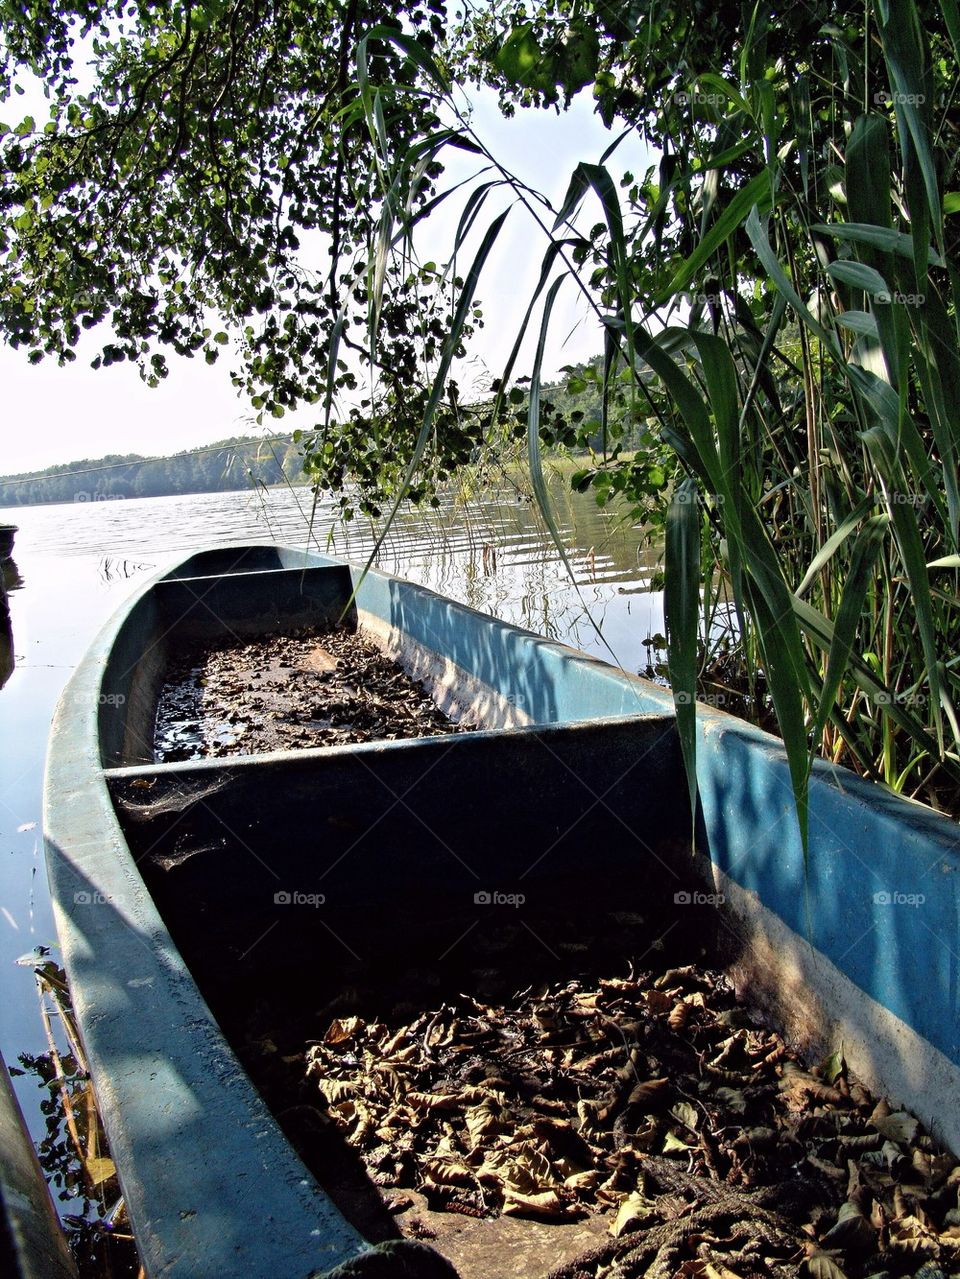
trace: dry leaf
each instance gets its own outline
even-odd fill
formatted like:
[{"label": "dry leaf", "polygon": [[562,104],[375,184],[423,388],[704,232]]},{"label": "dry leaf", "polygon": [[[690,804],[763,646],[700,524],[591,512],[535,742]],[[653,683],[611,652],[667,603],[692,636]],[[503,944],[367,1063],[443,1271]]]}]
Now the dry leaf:
[{"label": "dry leaf", "polygon": [[331,1078],[318,1080],[318,1086],[319,1090],[329,1103],[339,1103],[352,1098],[356,1096],[356,1086],[352,1082]]},{"label": "dry leaf", "polygon": [[657,989],[650,989],[645,994],[645,1001],[649,1012],[654,1015],[660,1015],[668,1013],[672,1010],[674,1003],[674,999],[670,996]]},{"label": "dry leaf", "polygon": [[685,1027],[689,1018],[691,1011],[690,1006],[682,1001],[678,1001],[674,1006],[668,1018],[668,1023],[673,1030],[679,1032]]},{"label": "dry leaf", "polygon": [[700,1119],[700,1114],[696,1106],[687,1101],[680,1101],[671,1108],[670,1114],[688,1128],[695,1131],[698,1127]]},{"label": "dry leaf", "polygon": [[813,1279],[846,1279],[846,1275],[832,1257],[825,1253],[817,1251],[811,1254],[805,1261],[806,1273]]},{"label": "dry leaf", "polygon": [[645,1114],[655,1113],[665,1107],[672,1091],[669,1079],[665,1078],[659,1078],[637,1084],[629,1094],[627,1105],[631,1107],[635,1107]]},{"label": "dry leaf", "polygon": [[499,1108],[493,1101],[485,1100],[478,1105],[471,1107],[466,1111],[465,1119],[471,1147],[475,1149],[487,1139],[497,1134],[500,1130]]},{"label": "dry leaf", "polygon": [[839,1248],[845,1251],[868,1252],[876,1247],[876,1234],[873,1227],[862,1211],[855,1203],[848,1201],[841,1206],[834,1226],[823,1235],[820,1242],[827,1249]]},{"label": "dry leaf", "polygon": [[603,1174],[597,1168],[574,1173],[564,1178],[564,1185],[575,1190],[587,1190],[592,1189],[598,1185],[602,1179]]},{"label": "dry leaf", "polygon": [[425,1182],[445,1186],[463,1186],[474,1187],[476,1179],[472,1170],[463,1163],[441,1159],[431,1159],[423,1166],[423,1177]]},{"label": "dry leaf", "polygon": [[615,1218],[610,1227],[610,1233],[617,1238],[629,1231],[635,1229],[655,1212],[652,1205],[639,1192],[633,1192],[622,1201],[619,1207]]},{"label": "dry leaf", "polygon": [[900,1144],[910,1144],[916,1137],[918,1126],[918,1122],[915,1118],[903,1111],[898,1111],[885,1116],[871,1117],[871,1123],[887,1140]]},{"label": "dry leaf", "polygon": [[335,1018],[326,1033],[323,1042],[330,1045],[343,1043],[353,1039],[357,1032],[364,1024],[361,1018],[354,1016],[347,1018]]},{"label": "dry leaf", "polygon": [[503,1215],[524,1216],[530,1215],[554,1219],[568,1215],[566,1206],[556,1191],[551,1190],[531,1195],[526,1195],[507,1190],[504,1195]]},{"label": "dry leaf", "polygon": [[440,1110],[453,1111],[461,1108],[467,1103],[463,1094],[434,1094],[422,1092],[410,1091],[405,1094],[405,1101],[417,1110],[423,1110],[436,1111]]},{"label": "dry leaf", "polygon": [[744,1114],[746,1110],[746,1099],[743,1091],[724,1086],[716,1088],[714,1095],[724,1106],[727,1110],[735,1114]]},{"label": "dry leaf", "polygon": [[94,1186],[98,1186],[115,1176],[116,1170],[111,1158],[104,1156],[93,1156],[84,1159],[84,1167]]}]

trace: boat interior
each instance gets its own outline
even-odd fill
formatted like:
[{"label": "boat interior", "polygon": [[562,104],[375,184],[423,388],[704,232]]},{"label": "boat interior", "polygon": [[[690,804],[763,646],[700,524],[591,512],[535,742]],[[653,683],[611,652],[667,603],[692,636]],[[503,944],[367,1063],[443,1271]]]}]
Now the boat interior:
[{"label": "boat interior", "polygon": [[[486,725],[483,714],[498,698],[473,698],[474,731],[456,735],[157,764],[152,761],[153,720],[166,665],[181,643],[223,635],[261,636],[273,629],[363,624],[350,568],[334,565],[283,565],[277,552],[256,547],[230,560],[227,552],[194,557],[142,599],[118,638],[103,677],[100,714],[104,773],[125,839],[174,942],[231,1045],[258,1085],[259,1057],[251,1046],[262,1009],[285,1030],[280,1052],[322,1035],[334,1015],[401,1020],[464,996],[495,1003],[524,989],[641,967],[700,960],[718,947],[716,911],[707,906],[676,909],[701,886],[690,851],[690,816],[677,736],[671,716],[625,714],[613,719]],[[369,1238],[385,1237],[384,1211],[371,1182],[362,1194],[325,1179],[331,1161],[300,1153],[347,1218]],[[528,1257],[530,1276],[548,1272],[565,1236],[540,1231],[543,1265]],[[392,628],[365,628],[390,653],[403,649]],[[462,1274],[483,1273],[461,1257]]]}]

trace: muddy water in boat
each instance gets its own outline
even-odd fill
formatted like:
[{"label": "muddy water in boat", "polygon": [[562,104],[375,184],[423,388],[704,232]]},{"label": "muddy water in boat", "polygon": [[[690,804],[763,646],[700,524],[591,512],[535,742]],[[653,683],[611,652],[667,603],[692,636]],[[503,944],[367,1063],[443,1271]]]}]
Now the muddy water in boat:
[{"label": "muddy water in boat", "polygon": [[462,730],[441,712],[427,693],[373,645],[349,629],[341,628],[320,634],[275,635],[262,639],[197,646],[180,654],[168,670],[158,703],[155,754],[158,762],[184,760],[437,735]]}]

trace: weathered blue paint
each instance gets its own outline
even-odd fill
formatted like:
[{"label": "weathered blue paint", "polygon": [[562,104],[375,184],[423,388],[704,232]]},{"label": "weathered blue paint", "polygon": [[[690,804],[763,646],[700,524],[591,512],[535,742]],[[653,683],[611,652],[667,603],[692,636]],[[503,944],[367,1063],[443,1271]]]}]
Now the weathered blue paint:
[{"label": "weathered blue paint", "polygon": [[[540,784],[562,805],[578,803],[569,776],[619,766],[619,787],[603,800],[612,819],[635,833],[647,821],[675,852],[683,836],[686,791],[674,734],[663,721],[673,710],[670,691],[390,577],[279,547],[221,547],[196,554],[146,587],[105,629],[67,688],[51,735],[45,827],[51,883],[66,963],[120,1173],[150,1275],[297,1274],[333,1266],[364,1250],[363,1240],[336,1213],[293,1155],[228,1049],[138,871],[109,793],[151,778],[174,788],[215,786],[204,810],[212,822],[250,809],[251,829],[290,810],[290,868],[306,868],[319,796],[347,831],[353,817],[402,789],[425,760],[449,761],[422,793],[448,824],[458,777],[483,782],[471,792],[470,824],[493,831],[497,874],[510,874],[509,823]],[[804,867],[783,744],[722,712],[700,706],[698,714],[699,851],[710,856],[700,867],[743,892],[738,925],[751,914],[824,966],[827,978],[816,994],[827,1018],[843,1000],[859,999],[854,1025],[879,1024],[876,1078],[906,1079],[903,1096],[930,1123],[937,1107],[924,1091],[928,1063],[951,1081],[940,1135],[960,1146],[957,940],[960,900],[958,825],[825,764],[813,769],[809,865]],[[225,627],[251,632],[295,619],[311,623],[338,615],[355,592],[354,612],[414,651],[443,657],[447,675],[521,710],[528,728],[495,731],[435,742],[392,743],[191,765],[150,765],[149,739],[165,645]],[[619,880],[654,882],[629,844],[617,854]],[[400,863],[383,862],[384,890],[397,868],[434,855],[410,834]],[[252,885],[233,875],[229,909],[257,916]],[[498,828],[489,798],[508,759],[509,810]],[[216,864],[197,861],[189,873],[201,894],[216,886]],[[660,878],[685,876],[692,863],[665,856]],[[924,1058],[912,1073],[893,1060],[910,1048]],[[924,897],[923,904],[885,903],[883,894]]]}]

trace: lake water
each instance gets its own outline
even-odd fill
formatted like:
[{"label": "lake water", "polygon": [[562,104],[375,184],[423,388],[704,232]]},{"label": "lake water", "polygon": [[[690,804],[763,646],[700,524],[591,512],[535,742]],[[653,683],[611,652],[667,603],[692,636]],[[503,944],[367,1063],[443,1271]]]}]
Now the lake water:
[{"label": "lake water", "polygon": [[[308,489],[274,489],[261,494],[248,492],[61,505],[0,511],[0,520],[18,525],[10,601],[16,668],[0,694],[0,1054],[13,1066],[20,1054],[46,1051],[32,969],[15,962],[41,944],[59,958],[43,862],[41,819],[43,768],[49,725],[60,691],[94,635],[113,611],[155,571],[194,549],[214,543],[275,542],[315,548],[362,562],[374,543],[374,532],[366,522],[339,523],[332,506],[319,505],[309,532],[312,495]],[[378,554],[378,566],[491,614],[638,671],[648,663],[647,637],[663,630],[662,597],[649,589],[658,554],[643,546],[640,532],[616,514],[599,511],[590,497],[572,494],[558,481],[554,498],[576,587],[532,505],[509,487],[462,503],[449,498],[438,511],[403,513]],[[34,1137],[43,1133],[36,1079],[28,1075],[14,1081]]]}]

